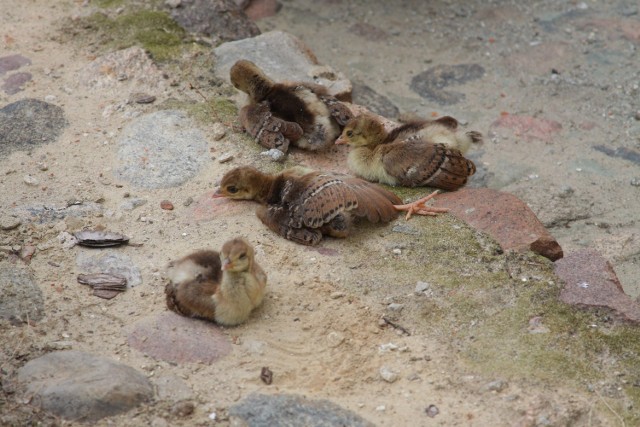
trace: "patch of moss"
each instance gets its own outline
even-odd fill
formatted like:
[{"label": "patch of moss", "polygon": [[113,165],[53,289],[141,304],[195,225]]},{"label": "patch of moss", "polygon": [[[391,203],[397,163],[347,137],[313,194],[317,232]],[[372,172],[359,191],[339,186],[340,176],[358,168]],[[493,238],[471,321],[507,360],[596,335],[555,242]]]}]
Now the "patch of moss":
[{"label": "patch of moss", "polygon": [[230,125],[238,116],[237,108],[233,102],[224,98],[214,98],[205,102],[182,101],[174,99],[169,99],[162,103],[158,108],[165,109],[175,109],[184,111],[197,121],[206,124],[211,124],[212,122],[219,121]]},{"label": "patch of moss", "polygon": [[[357,265],[368,259],[376,259],[377,269],[358,269],[358,280],[342,282],[353,293],[368,291],[366,297],[377,301],[392,299],[405,304],[397,323],[409,326],[415,334],[433,334],[444,337],[446,342],[474,370],[488,377],[497,376],[512,380],[533,380],[582,391],[603,381],[615,388],[622,387],[627,403],[640,408],[640,328],[612,323],[605,312],[594,310],[582,310],[559,301],[561,286],[553,271],[553,264],[546,259],[531,253],[521,254],[492,252],[489,237],[471,229],[449,214],[432,218],[417,218],[409,223],[422,233],[418,236],[385,231],[383,248],[404,247],[401,257],[380,256],[381,246],[371,245],[371,234],[359,242],[359,236],[353,236],[350,241],[358,245],[358,251],[347,251],[343,255],[348,265]],[[615,409],[631,425],[639,425],[637,416],[626,406],[621,404]],[[411,297],[417,280],[430,283],[430,296]],[[424,189],[391,189],[402,197],[415,198],[425,193]],[[541,320],[541,329],[530,331],[530,322],[538,316]],[[379,277],[394,277],[393,287]],[[637,386],[625,386],[620,378]],[[613,376],[614,371],[621,372],[621,377]]]},{"label": "patch of moss", "polygon": [[104,8],[113,8],[121,6],[124,4],[124,0],[93,0],[92,3],[94,3],[97,7]]},{"label": "patch of moss", "polygon": [[122,49],[136,45],[141,46],[150,53],[153,58],[159,61],[166,61],[179,55],[182,49],[183,40],[186,34],[183,29],[164,12],[148,10],[138,10],[130,13],[119,15],[113,19],[102,13],[96,13],[87,18],[83,24],[85,28],[97,30],[100,43],[105,49]]}]

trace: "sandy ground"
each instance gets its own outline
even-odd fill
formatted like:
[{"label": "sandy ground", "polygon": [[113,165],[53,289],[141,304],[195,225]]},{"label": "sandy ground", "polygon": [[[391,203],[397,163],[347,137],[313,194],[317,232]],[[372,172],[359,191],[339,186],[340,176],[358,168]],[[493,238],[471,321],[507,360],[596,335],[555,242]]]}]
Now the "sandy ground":
[{"label": "sandy ground", "polygon": [[[328,241],[321,250],[303,248],[274,236],[263,227],[250,209],[236,209],[219,221],[198,223],[175,212],[159,211],[159,200],[170,199],[179,207],[189,194],[196,198],[208,193],[227,165],[207,168],[183,187],[165,190],[142,190],[119,186],[111,177],[116,163],[116,137],[127,121],[120,116],[103,117],[105,106],[125,99],[129,94],[89,90],[75,79],[79,70],[94,58],[91,49],[57,42],[61,19],[87,12],[80,2],[2,1],[0,54],[19,53],[30,58],[33,80],[17,96],[0,95],[2,105],[26,97],[42,99],[52,94],[71,122],[58,141],[27,152],[15,152],[0,162],[1,206],[47,203],[65,205],[69,199],[102,200],[105,208],[117,211],[125,193],[149,199],[149,204],[121,216],[77,219],[26,227],[24,236],[10,236],[14,244],[47,242],[63,231],[96,224],[119,229],[144,246],[122,249],[142,269],[144,284],[110,301],[97,300],[75,281],[77,270],[74,251],[49,250],[38,253],[31,264],[45,296],[46,320],[35,326],[3,329],[3,344],[7,355],[27,360],[42,354],[48,343],[62,339],[74,341],[73,349],[106,355],[149,373],[151,378],[172,374],[184,380],[192,390],[197,412],[189,419],[170,416],[165,401],[96,425],[147,425],[160,417],[169,419],[170,425],[213,425],[207,415],[216,411],[224,424],[225,409],[252,391],[298,393],[314,398],[328,398],[380,425],[537,425],[536,417],[552,406],[557,420],[572,420],[581,414],[580,424],[607,425],[607,416],[589,411],[598,403],[597,397],[576,396],[560,387],[548,391],[534,381],[514,383],[506,395],[485,391],[485,385],[495,379],[467,369],[441,336],[406,336],[378,323],[387,302],[345,291],[353,284],[354,265],[334,262],[333,253],[342,250],[341,242]],[[620,71],[594,69],[593,85],[556,84],[546,71],[534,76],[516,65],[509,71],[500,71],[510,55],[526,55],[535,32],[529,8],[515,3],[493,10],[480,4],[398,2],[339,2],[285,1],[281,15],[259,22],[262,29],[284,28],[304,39],[323,62],[336,67],[355,80],[364,81],[404,111],[455,115],[490,137],[475,156],[490,175],[485,184],[515,192],[532,206],[545,222],[558,224],[551,229],[566,251],[593,245],[612,259],[628,293],[638,295],[638,243],[636,217],[640,210],[638,190],[628,182],[639,175],[636,164],[590,152],[591,145],[622,140],[638,127],[624,110],[602,117],[616,95],[596,86],[606,79],[613,79],[612,87],[631,85],[633,78]],[[162,270],[168,261],[192,249],[248,232],[269,275],[269,293],[264,305],[246,325],[224,331],[236,342],[231,355],[212,365],[175,365],[151,359],[126,345],[127,334],[135,322],[164,310]],[[463,86],[468,101],[446,108],[429,104],[407,88],[412,76],[435,63],[481,62],[487,70],[485,80]],[[551,118],[562,123],[564,129],[550,140],[512,141],[513,135],[491,127],[502,111]],[[162,92],[161,98],[199,99],[183,82]],[[386,38],[353,35],[353,23],[364,22],[384,30]],[[400,373],[402,380],[392,386],[379,379],[379,368],[385,364]],[[358,247],[368,245],[372,236],[389,237],[390,230],[368,229],[352,243]],[[471,28],[456,21],[456,13],[486,15],[486,24],[475,21]],[[278,381],[266,387],[256,375],[261,366],[270,366]],[[549,15],[560,15],[574,5],[539,2]],[[368,249],[382,258],[391,256],[383,238]],[[575,33],[562,31],[548,36],[583,43]],[[38,176],[39,187],[26,186],[23,179],[27,173]],[[434,419],[425,416],[425,407],[436,404],[441,413]],[[440,13],[448,17],[449,28],[433,22]],[[566,185],[574,189],[568,201],[559,197]],[[380,345],[393,343],[400,349],[381,353]],[[572,57],[562,68],[571,71],[579,60]],[[580,129],[582,122],[596,123],[589,132]],[[553,213],[544,209],[552,203],[561,204]],[[461,30],[468,30],[461,39],[450,39]],[[11,373],[17,362],[2,365]],[[489,45],[489,33],[497,40]],[[152,107],[132,106],[141,111]]]}]

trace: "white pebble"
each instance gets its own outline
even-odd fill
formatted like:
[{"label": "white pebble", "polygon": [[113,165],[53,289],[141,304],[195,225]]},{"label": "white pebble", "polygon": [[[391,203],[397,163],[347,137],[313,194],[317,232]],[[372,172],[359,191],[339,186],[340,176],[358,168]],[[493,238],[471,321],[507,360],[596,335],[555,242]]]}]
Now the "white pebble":
[{"label": "white pebble", "polygon": [[220,140],[226,135],[226,131],[224,127],[221,123],[217,123],[213,124],[212,134],[212,138],[216,141]]},{"label": "white pebble", "polygon": [[23,178],[23,180],[26,184],[31,186],[35,186],[39,185],[39,180],[31,175],[25,175]]},{"label": "white pebble", "polygon": [[399,377],[399,375],[391,370],[391,369],[385,366],[384,366],[380,368],[380,375],[385,382],[391,383],[395,382]]}]

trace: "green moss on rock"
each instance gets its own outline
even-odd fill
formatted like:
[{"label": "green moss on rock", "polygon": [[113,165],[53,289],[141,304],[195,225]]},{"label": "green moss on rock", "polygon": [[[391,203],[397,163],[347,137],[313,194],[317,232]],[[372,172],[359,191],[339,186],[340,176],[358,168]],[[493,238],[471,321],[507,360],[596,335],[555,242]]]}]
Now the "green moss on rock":
[{"label": "green moss on rock", "polygon": [[150,53],[153,58],[159,61],[166,61],[179,55],[182,49],[183,40],[185,36],[184,30],[164,12],[149,10],[138,10],[111,18],[103,13],[96,13],[87,18],[83,26],[90,29],[94,29],[99,32],[98,37],[102,46],[107,49],[122,49],[136,45],[141,46]]}]

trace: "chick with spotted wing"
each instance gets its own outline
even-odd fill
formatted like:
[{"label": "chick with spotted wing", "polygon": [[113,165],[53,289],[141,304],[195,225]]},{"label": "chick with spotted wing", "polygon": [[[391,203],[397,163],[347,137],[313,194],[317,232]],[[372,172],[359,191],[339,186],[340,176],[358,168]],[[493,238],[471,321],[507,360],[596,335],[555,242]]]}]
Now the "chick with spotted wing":
[{"label": "chick with spotted wing", "polygon": [[256,214],[265,225],[281,236],[294,242],[306,245],[317,245],[322,239],[323,235],[342,238],[347,237],[351,231],[353,220],[357,218],[364,218],[373,223],[388,222],[396,218],[399,211],[428,215],[447,211],[441,208],[430,208],[423,205],[432,195],[408,205],[401,205],[401,200],[394,194],[379,186],[358,178],[343,174],[303,170],[298,168],[288,169],[276,175],[270,175],[248,166],[242,166],[229,171],[223,176],[220,186],[213,197],[226,197],[232,199],[254,200],[262,204]]},{"label": "chick with spotted wing", "polygon": [[408,187],[427,186],[447,190],[455,190],[465,185],[468,179],[476,170],[474,163],[463,156],[461,149],[466,150],[473,143],[481,141],[482,135],[476,131],[465,132],[458,130],[458,122],[454,118],[446,116],[436,120],[415,120],[405,123],[388,133],[381,122],[372,115],[364,114],[349,120],[336,144],[348,144],[351,148],[348,157],[349,168],[357,175],[369,181]]},{"label": "chick with spotted wing", "polygon": [[286,153],[290,144],[312,151],[328,149],[339,135],[342,127],[353,117],[350,110],[336,98],[330,95],[325,87],[307,82],[276,82],[267,76],[256,64],[247,60],[239,60],[230,68],[230,80],[234,86],[248,95],[249,103],[240,110],[240,120],[244,128],[265,148],[275,148]]}]

